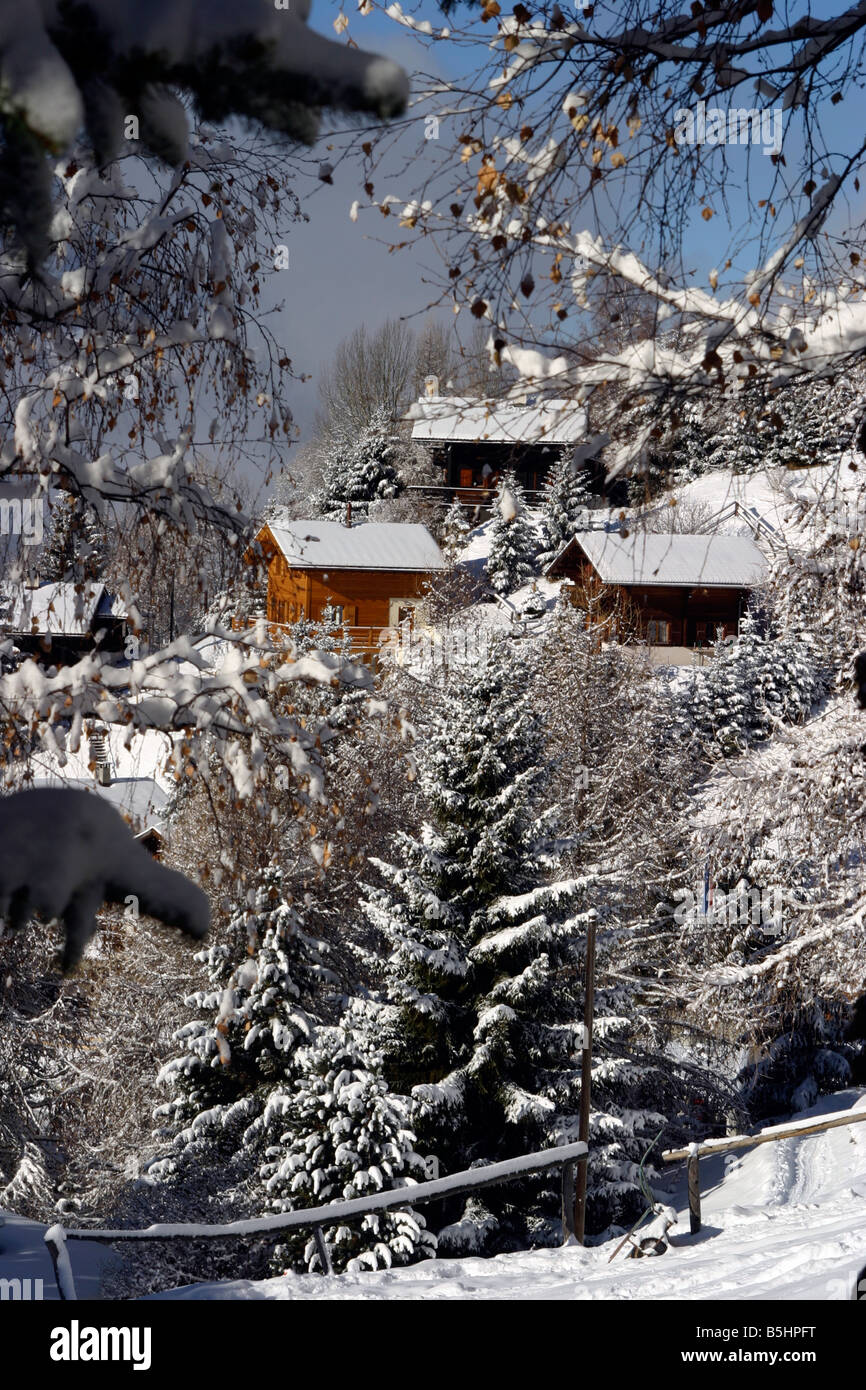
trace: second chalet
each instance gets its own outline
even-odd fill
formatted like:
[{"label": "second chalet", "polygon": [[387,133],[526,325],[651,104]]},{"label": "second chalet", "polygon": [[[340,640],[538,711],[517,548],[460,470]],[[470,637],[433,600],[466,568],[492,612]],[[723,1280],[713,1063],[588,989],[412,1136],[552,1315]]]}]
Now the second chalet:
[{"label": "second chalet", "polygon": [[326,621],[349,629],[354,649],[375,651],[385,631],[412,620],[426,584],[444,565],[443,555],[428,529],[420,524],[367,522],[357,525],[319,519],[274,521],[263,527],[257,537],[267,568],[267,621],[284,626],[303,618],[313,622]]},{"label": "second chalet", "polygon": [[587,622],[609,628],[612,638],[642,640],[659,653],[653,659],[674,665],[692,661],[695,651],[712,647],[715,641],[736,635],[751,592],[764,580],[768,564],[752,537],[721,534],[677,534],[633,532],[625,536],[616,531],[577,532],[547,569],[548,577],[570,580],[573,601],[587,613]]}]

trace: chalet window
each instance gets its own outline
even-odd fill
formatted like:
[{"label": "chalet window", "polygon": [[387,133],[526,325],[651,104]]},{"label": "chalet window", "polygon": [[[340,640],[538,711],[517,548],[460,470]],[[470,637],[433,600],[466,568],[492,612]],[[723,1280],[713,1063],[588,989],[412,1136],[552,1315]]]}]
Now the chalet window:
[{"label": "chalet window", "polygon": [[332,616],[332,620],[335,625],[342,625],[344,620],[344,605],[331,604],[330,607],[330,612]]},{"label": "chalet window", "polygon": [[669,621],[661,620],[650,620],[647,624],[647,640],[650,645],[670,645],[670,639],[671,625]]}]

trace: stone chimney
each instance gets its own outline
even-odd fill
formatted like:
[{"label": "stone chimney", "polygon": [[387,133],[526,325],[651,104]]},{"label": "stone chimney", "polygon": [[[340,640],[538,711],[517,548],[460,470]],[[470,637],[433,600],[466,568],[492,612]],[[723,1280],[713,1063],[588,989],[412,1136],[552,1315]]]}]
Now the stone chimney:
[{"label": "stone chimney", "polygon": [[434,373],[425,378],[424,385],[425,396],[429,399],[438,398],[439,394],[439,378]]},{"label": "stone chimney", "polygon": [[352,524],[352,509],[351,502],[347,500],[346,508],[345,525],[350,528]]}]

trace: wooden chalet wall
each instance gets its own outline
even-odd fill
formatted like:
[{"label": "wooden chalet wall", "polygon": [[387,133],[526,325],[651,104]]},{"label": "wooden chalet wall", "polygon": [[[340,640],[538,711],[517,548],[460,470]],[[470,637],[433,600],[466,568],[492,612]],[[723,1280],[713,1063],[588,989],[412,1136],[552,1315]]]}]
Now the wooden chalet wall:
[{"label": "wooden chalet wall", "polygon": [[282,624],[290,623],[304,617],[312,621],[319,621],[327,607],[343,607],[343,623],[349,626],[381,630],[392,625],[391,603],[401,599],[416,600],[430,576],[425,572],[345,569],[326,570],[290,567],[280,553],[271,556],[268,567],[267,616],[269,621]]},{"label": "wooden chalet wall", "polygon": [[573,601],[579,604],[581,594],[593,589],[610,592],[611,604],[598,607],[602,616],[615,607],[614,599],[620,594],[637,618],[641,637],[646,637],[649,622],[667,622],[670,626],[666,643],[656,635],[656,644],[688,647],[713,645],[720,627],[725,637],[737,634],[741,615],[746,606],[749,591],[741,588],[714,586],[655,586],[643,584],[627,585],[603,584],[589,561],[565,556],[555,568],[556,574],[574,581]]},{"label": "wooden chalet wall", "polygon": [[668,644],[690,647],[712,645],[716,638],[718,628],[724,628],[723,636],[737,635],[741,613],[746,605],[747,591],[735,588],[710,587],[689,589],[677,586],[624,586],[639,614],[643,636],[649,620],[666,621],[671,625]]}]

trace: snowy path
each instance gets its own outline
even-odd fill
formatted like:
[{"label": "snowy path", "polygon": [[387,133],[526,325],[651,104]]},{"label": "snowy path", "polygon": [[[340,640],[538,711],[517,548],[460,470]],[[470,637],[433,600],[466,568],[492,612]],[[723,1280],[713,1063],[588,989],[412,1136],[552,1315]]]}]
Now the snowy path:
[{"label": "snowy path", "polygon": [[[705,1159],[701,1163],[703,1231],[690,1236],[683,1170],[673,1170],[666,1184],[656,1184],[657,1194],[681,1213],[670,1250],[661,1258],[626,1259],[624,1251],[609,1263],[616,1241],[589,1250],[575,1247],[482,1259],[428,1261],[400,1271],[330,1278],[303,1276],[191,1286],[153,1297],[176,1299],[377,1300],[832,1300],[851,1299],[857,1274],[866,1264],[866,1124]],[[42,1238],[44,1227],[11,1215],[0,1229],[0,1278],[43,1278],[46,1298],[57,1297]],[[103,1248],[77,1243],[70,1247],[80,1298],[99,1298],[99,1273],[108,1253]],[[850,1090],[823,1098],[807,1115],[866,1108],[866,1091]]]},{"label": "snowy path", "polygon": [[[266,1281],[194,1286],[165,1295],[175,1299],[327,1299],[574,1300],[814,1300],[851,1299],[857,1274],[866,1263],[866,1128],[864,1124],[712,1158],[701,1162],[704,1229],[696,1236],[689,1235],[683,1172],[674,1174],[667,1194],[658,1193],[679,1210],[679,1234],[673,1234],[672,1248],[662,1258],[626,1259],[624,1252],[608,1263],[616,1242],[592,1249],[567,1248],[481,1259],[428,1261],[402,1271],[327,1279],[316,1276],[294,1276]],[[826,1114],[838,1109],[866,1107],[866,1092],[851,1090],[823,1099],[806,1114]]]}]

